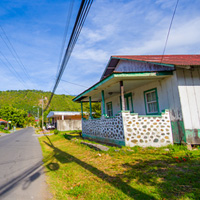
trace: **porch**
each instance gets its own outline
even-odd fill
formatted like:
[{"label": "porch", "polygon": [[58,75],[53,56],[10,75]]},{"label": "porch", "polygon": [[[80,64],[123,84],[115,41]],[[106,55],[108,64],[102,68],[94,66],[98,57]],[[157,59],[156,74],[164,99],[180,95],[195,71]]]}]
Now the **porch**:
[{"label": "porch", "polygon": [[[81,103],[82,123],[82,131],[83,137],[93,138],[93,139],[112,144],[128,146],[153,146],[155,147],[167,145],[173,143],[169,109],[161,113],[160,108],[157,101],[152,103],[149,108],[141,101],[144,101],[144,97],[139,101],[142,112],[134,113],[138,108],[133,108],[133,97],[138,94],[134,92],[139,88],[160,81],[168,77],[172,76],[172,72],[152,72],[148,73],[114,73],[93,86],[75,98],[74,101],[78,101]],[[101,102],[102,117],[98,119],[94,119],[92,116],[92,102]],[[90,114],[89,119],[83,119],[83,102],[89,102],[90,108]],[[157,99],[157,89],[154,89],[152,95]],[[116,108],[112,110],[112,104]],[[108,101],[112,100],[113,104]],[[149,93],[149,91],[143,94]]]}]

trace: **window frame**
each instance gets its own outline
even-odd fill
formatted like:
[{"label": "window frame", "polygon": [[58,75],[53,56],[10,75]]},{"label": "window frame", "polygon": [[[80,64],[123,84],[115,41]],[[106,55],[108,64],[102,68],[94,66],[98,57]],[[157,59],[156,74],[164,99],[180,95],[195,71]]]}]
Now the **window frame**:
[{"label": "window frame", "polygon": [[[148,90],[144,91],[144,95],[145,109],[147,115],[151,115],[160,114],[159,107],[159,103],[158,99],[157,88],[155,88]],[[156,97],[157,111],[158,112],[149,112],[148,108],[147,95],[148,94],[152,92],[155,92]]]},{"label": "window frame", "polygon": [[[133,101],[132,92],[129,93],[125,94],[124,95],[124,99],[126,104],[129,105],[128,102],[129,104],[128,99],[128,97],[131,97],[131,109],[129,109],[131,113],[134,113],[134,108]],[[120,110],[122,110],[122,104],[121,95],[119,96],[120,102]]]},{"label": "window frame", "polygon": [[[111,117],[113,116],[113,111],[112,102],[107,102],[106,104],[106,108],[107,114],[110,118]],[[111,116],[108,114],[108,105],[111,105],[111,111],[110,109],[111,113]]]}]

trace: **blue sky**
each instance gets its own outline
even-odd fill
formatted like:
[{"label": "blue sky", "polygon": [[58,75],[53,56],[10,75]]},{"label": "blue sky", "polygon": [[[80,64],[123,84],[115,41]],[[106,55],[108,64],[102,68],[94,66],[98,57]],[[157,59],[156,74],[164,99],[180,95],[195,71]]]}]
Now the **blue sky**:
[{"label": "blue sky", "polygon": [[[176,0],[115,0],[94,0],[84,26],[62,78],[66,82],[61,81],[56,91],[57,94],[78,94],[98,81],[102,74],[111,55],[135,55],[162,54],[169,26],[176,2]],[[68,9],[70,5],[70,1],[66,0],[36,0],[32,1],[24,0],[0,0],[0,23],[13,45],[25,67],[28,73],[28,77],[13,57],[2,39],[0,37],[0,51],[9,61],[24,81],[23,85],[11,71],[6,64],[5,58],[0,54],[0,90],[38,89],[37,90],[51,91],[54,84],[57,70],[65,26],[68,14]],[[180,0],[174,20],[166,49],[166,54],[200,54],[200,0]],[[68,37],[69,37],[81,1],[75,0]],[[5,38],[0,28],[0,35]],[[79,84],[74,85],[68,82]],[[78,85],[87,86],[84,88]]]}]

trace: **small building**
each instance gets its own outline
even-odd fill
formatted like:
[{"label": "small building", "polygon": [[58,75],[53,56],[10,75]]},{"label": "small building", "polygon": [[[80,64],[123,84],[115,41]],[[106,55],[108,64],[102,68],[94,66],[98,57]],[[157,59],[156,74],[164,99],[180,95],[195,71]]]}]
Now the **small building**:
[{"label": "small building", "polygon": [[8,123],[8,122],[2,119],[0,119],[0,125],[4,125]]},{"label": "small building", "polygon": [[[142,146],[153,146],[157,147],[175,143],[180,143],[183,141],[192,144],[200,144],[200,55],[148,55],[144,56],[111,56],[111,57],[99,82],[98,82],[74,98],[73,101],[82,103],[90,101],[90,116],[88,120],[82,118],[82,136],[106,142],[120,145],[133,146],[137,145]],[[102,115],[100,119],[93,119],[91,106],[92,102],[101,102]]]},{"label": "small building", "polygon": [[62,131],[76,130],[80,130],[82,129],[81,118],[81,114],[80,112],[70,111],[50,111],[48,115],[47,116],[48,119],[51,124],[54,124],[57,129],[57,130]]}]

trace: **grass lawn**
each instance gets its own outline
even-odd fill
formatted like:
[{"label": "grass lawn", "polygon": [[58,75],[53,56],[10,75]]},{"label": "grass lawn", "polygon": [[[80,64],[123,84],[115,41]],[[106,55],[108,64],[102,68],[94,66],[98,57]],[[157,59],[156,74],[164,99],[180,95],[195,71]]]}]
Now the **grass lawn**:
[{"label": "grass lawn", "polygon": [[125,147],[121,148],[117,147],[110,147],[108,152],[97,151],[81,144],[82,139],[78,133],[66,133],[62,132],[57,135],[48,136],[44,136],[39,139],[42,147],[44,159],[44,163],[46,170],[47,182],[54,197],[53,199],[61,200],[68,199],[89,199],[87,200],[128,199],[144,200],[153,199],[177,199],[179,200],[200,199],[200,149],[189,151],[183,146],[168,146],[168,151],[164,148],[143,148],[137,147],[131,148]]}]

